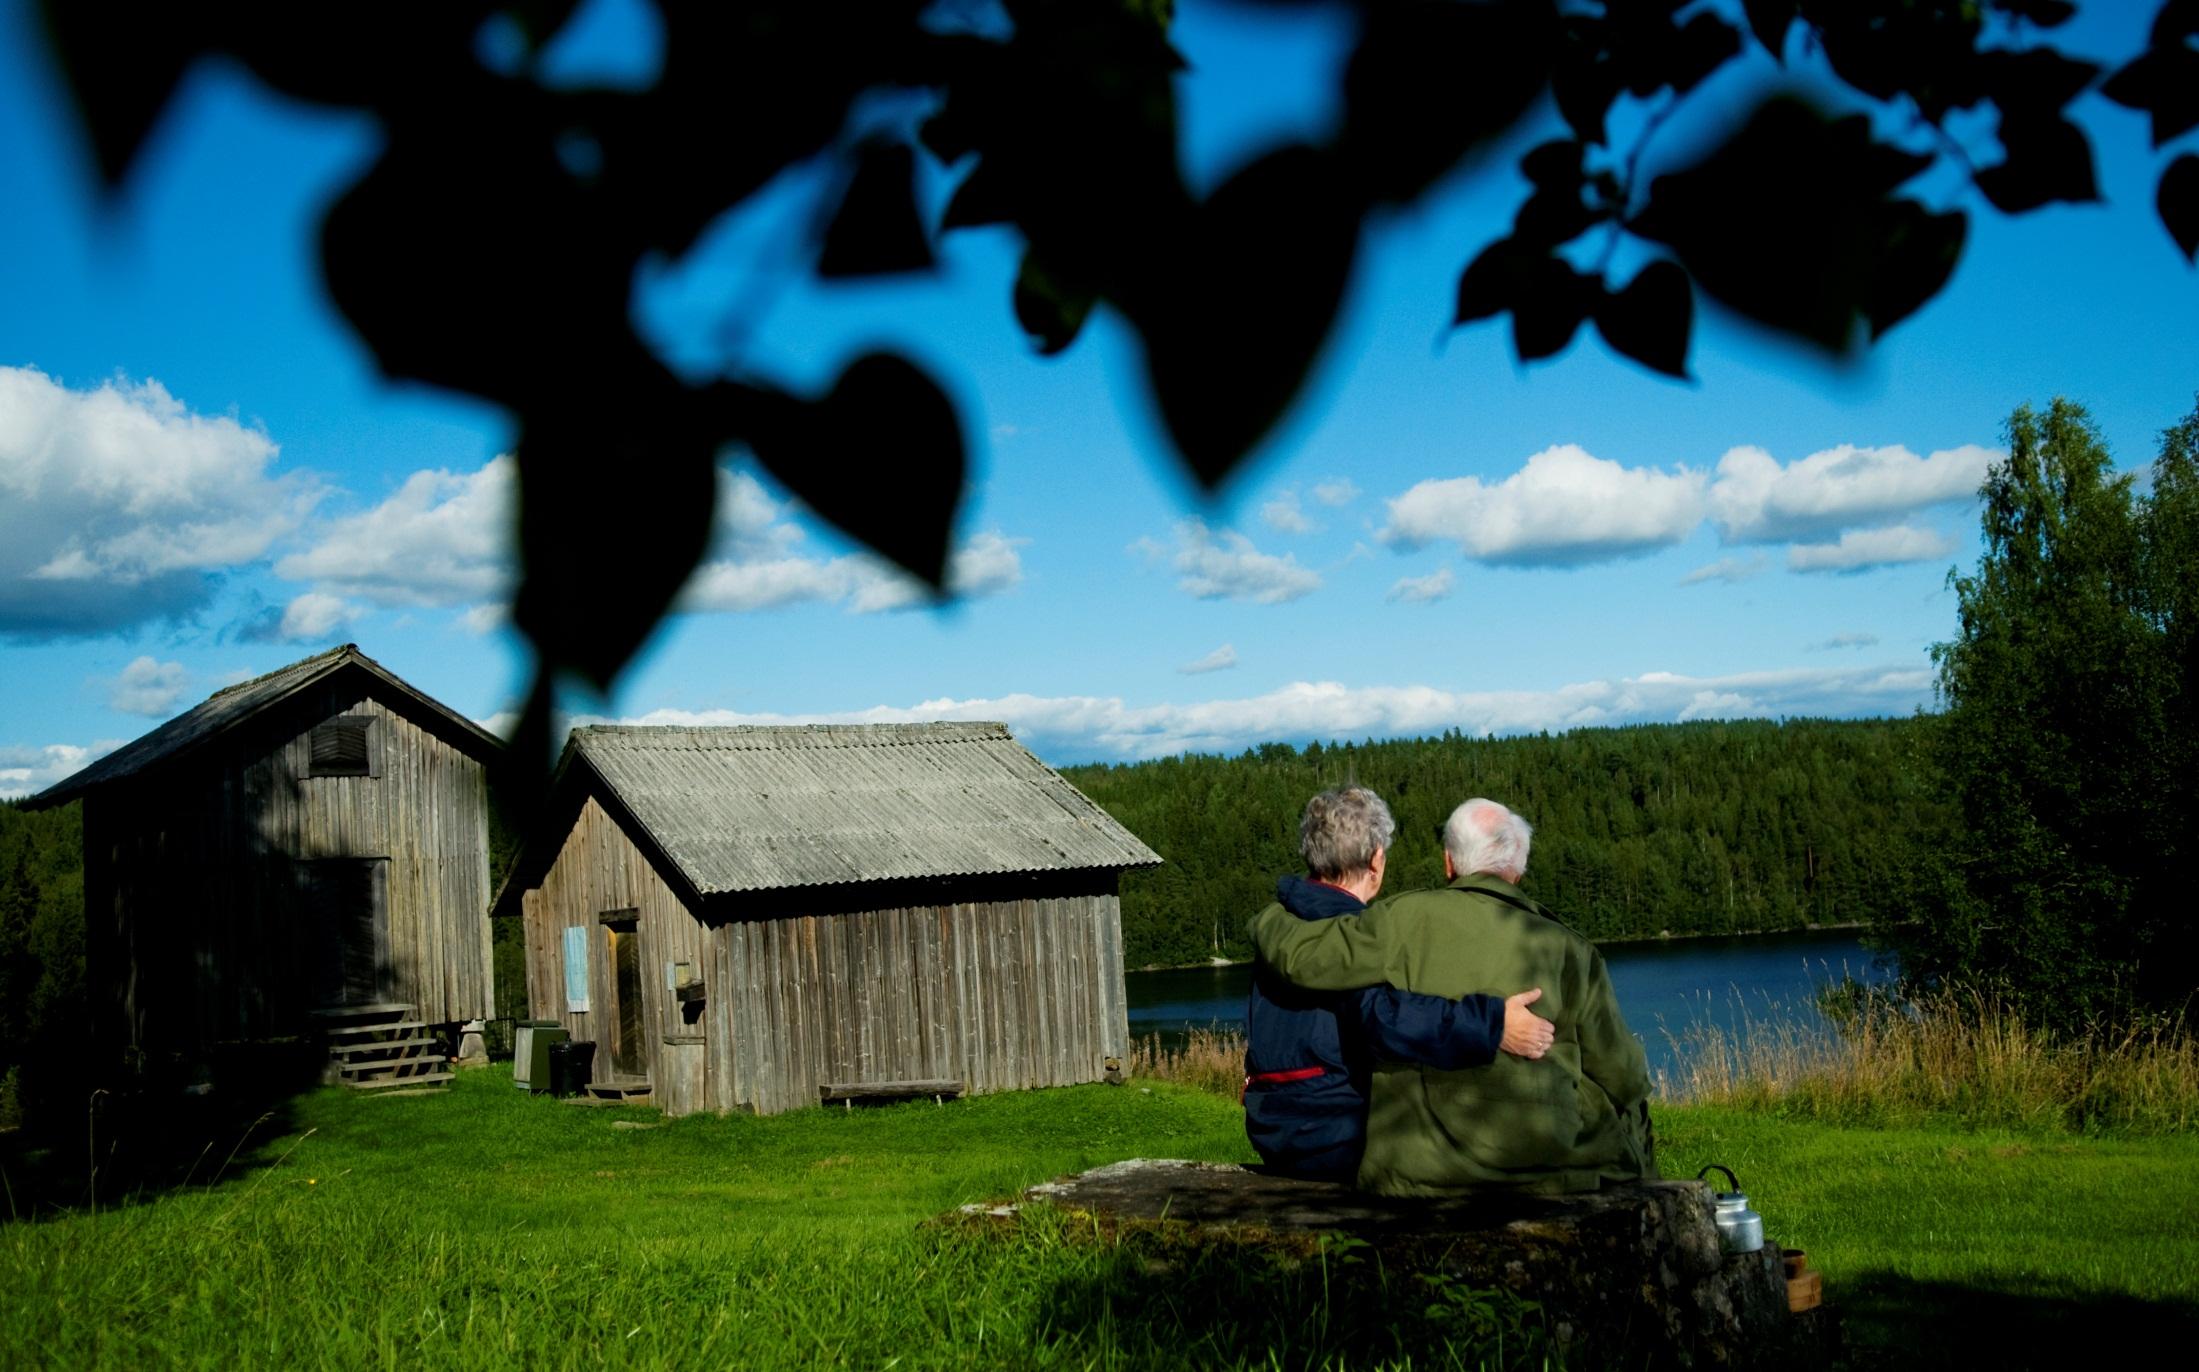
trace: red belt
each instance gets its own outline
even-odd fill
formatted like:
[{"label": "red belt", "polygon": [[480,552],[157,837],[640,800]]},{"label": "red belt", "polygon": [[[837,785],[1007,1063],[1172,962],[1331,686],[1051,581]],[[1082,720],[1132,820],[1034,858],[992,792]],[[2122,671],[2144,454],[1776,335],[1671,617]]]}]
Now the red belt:
[{"label": "red belt", "polygon": [[1319,1066],[1311,1066],[1295,1069],[1251,1074],[1246,1077],[1240,1091],[1240,1105],[1252,1085],[1276,1085],[1318,1077],[1326,1074],[1329,1069]]}]

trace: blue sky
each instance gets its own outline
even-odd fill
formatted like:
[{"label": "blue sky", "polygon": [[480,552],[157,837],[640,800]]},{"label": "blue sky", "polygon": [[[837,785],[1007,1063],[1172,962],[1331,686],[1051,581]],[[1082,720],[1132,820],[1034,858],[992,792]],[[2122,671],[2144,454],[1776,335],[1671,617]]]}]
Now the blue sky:
[{"label": "blue sky", "polygon": [[[1928,646],[1956,628],[1946,572],[1976,559],[1974,489],[2012,407],[2065,393],[2088,405],[2124,466],[2139,467],[2199,390],[2199,284],[2150,211],[2158,166],[2140,117],[2087,97],[2107,204],[2004,219],[1961,187],[1926,184],[1973,214],[1970,248],[1950,288],[1855,366],[1835,370],[1713,314],[1700,314],[1689,384],[1618,361],[1588,332],[1554,362],[1519,368],[1504,324],[1446,329],[1457,270],[1507,223],[1524,187],[1504,176],[1462,182],[1376,230],[1335,341],[1292,419],[1218,498],[1204,498],[1170,465],[1138,380],[1134,339],[1104,317],[1061,359],[1032,356],[1006,307],[1016,248],[1004,232],[948,237],[937,281],[829,289],[750,266],[808,190],[799,178],[638,285],[636,315],[664,355],[700,372],[732,364],[813,385],[862,348],[886,340],[922,356],[950,383],[977,455],[957,538],[962,598],[941,611],[729,456],[718,545],[684,602],[608,699],[570,698],[576,714],[660,721],[1001,718],[1056,763],[1242,747],[1263,739],[1517,730],[1734,715],[1906,713],[1931,701]],[[509,710],[528,669],[525,648],[505,627],[509,424],[494,408],[383,379],[325,302],[311,245],[320,210],[374,154],[372,124],[280,102],[231,68],[201,67],[172,109],[114,215],[101,212],[80,145],[20,5],[0,13],[0,795],[34,790],[230,682],[349,640],[452,706],[493,723]],[[1279,138],[1321,134],[1348,28],[1332,13],[1184,3],[1178,26],[1187,165],[1206,184]],[[652,40],[627,5],[597,0],[557,56],[568,74],[647,70]],[[2067,44],[2101,56],[2135,51],[2152,5],[2092,6]],[[720,322],[732,295],[764,306],[736,341]],[[1726,79],[1732,99],[1772,70],[1763,62]]]}]

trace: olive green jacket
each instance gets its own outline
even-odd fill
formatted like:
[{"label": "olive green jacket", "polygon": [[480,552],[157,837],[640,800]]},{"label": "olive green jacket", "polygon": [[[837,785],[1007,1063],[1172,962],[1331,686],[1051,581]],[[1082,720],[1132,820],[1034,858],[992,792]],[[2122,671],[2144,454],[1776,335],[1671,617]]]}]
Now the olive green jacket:
[{"label": "olive green jacket", "polygon": [[1358,1178],[1362,1188],[1392,1194],[1432,1194],[1465,1189],[1592,1190],[1604,1182],[1656,1176],[1646,1101],[1650,1087],[1643,1049],[1622,1020],[1603,959],[1592,945],[1504,880],[1483,874],[1459,878],[1444,888],[1407,893],[1378,902],[1361,915],[1302,922],[1277,904],[1256,915],[1249,930],[1261,956],[1288,980],[1312,989],[1341,990],[1387,983],[1404,990],[1446,997],[1480,993],[1505,997],[1538,986],[1545,993],[1532,1010],[1555,1024],[1555,1044],[1535,1062],[1502,1054],[1489,1066],[1447,1072],[1401,1063],[1379,1063],[1372,1081],[1367,1149]]}]

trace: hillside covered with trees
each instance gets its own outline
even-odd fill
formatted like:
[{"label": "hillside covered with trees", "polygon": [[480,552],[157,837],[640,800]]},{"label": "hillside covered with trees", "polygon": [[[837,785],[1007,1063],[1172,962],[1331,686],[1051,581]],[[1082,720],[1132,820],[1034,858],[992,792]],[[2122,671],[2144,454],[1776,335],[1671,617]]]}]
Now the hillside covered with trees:
[{"label": "hillside covered with trees", "polygon": [[1161,868],[1126,875],[1122,892],[1126,953],[1133,967],[1250,956],[1242,925],[1270,896],[1274,875],[1300,869],[1295,830],[1305,799],[1322,788],[1355,781],[1385,796],[1399,823],[1387,890],[1441,884],[1440,824],[1460,801],[1479,794],[1511,804],[1538,828],[1526,889],[1591,937],[1715,934],[1906,918],[1911,896],[1902,878],[1918,843],[1939,837],[1952,817],[1926,756],[1927,719],[1701,722],[1488,739],[1460,736],[1336,745],[1267,744],[1238,756],[1193,755],[1132,764],[1069,767],[1063,773],[1169,860]]}]

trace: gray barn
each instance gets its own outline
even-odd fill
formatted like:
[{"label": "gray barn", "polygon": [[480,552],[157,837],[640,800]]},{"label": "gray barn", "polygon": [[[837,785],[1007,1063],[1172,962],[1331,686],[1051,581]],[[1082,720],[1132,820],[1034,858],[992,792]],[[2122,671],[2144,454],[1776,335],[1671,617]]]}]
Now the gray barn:
[{"label": "gray barn", "polygon": [[399,1005],[379,1017],[446,1026],[493,1013],[484,763],[502,746],[491,733],[406,684],[350,644],[225,690],[35,797],[33,808],[84,800],[86,967],[95,1043],[109,1057],[145,1063],[204,1060],[218,1045],[308,1035],[320,1010]]},{"label": "gray barn", "polygon": [[670,1114],[741,1109],[772,1113],[819,1101],[821,1088],[947,1080],[980,1091],[1091,1082],[1128,1051],[1118,886],[1121,870],[1159,863],[1155,853],[1016,742],[999,723],[699,729],[602,727],[575,730],[555,774],[549,808],[498,897],[497,914],[524,917],[531,1012],[597,1044],[594,1073],[599,1091],[649,1096]]}]

